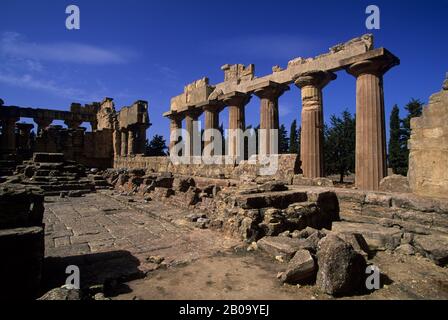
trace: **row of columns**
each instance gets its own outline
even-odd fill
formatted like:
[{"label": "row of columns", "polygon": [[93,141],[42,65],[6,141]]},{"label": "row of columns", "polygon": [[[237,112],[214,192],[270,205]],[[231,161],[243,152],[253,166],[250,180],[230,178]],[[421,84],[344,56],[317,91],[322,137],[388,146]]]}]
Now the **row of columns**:
[{"label": "row of columns", "polygon": [[114,130],[113,137],[114,152],[115,156],[125,156],[139,154],[144,154],[146,150],[146,133],[147,127],[146,123],[141,125],[137,125],[126,128],[122,128],[118,130]]},{"label": "row of columns", "polygon": [[[358,188],[368,190],[378,190],[381,179],[387,175],[385,121],[383,85],[383,74],[396,64],[396,60],[387,57],[378,59],[362,61],[354,64],[347,68],[347,72],[356,78],[356,184]],[[323,140],[324,117],[323,112],[323,88],[336,78],[335,73],[324,71],[310,71],[299,75],[293,79],[296,86],[301,89],[302,101],[302,107],[301,156],[303,175],[308,178],[324,177]],[[250,95],[239,92],[233,92],[222,96],[222,104],[227,106],[229,113],[229,145],[228,156],[242,154],[243,150],[239,150],[239,132],[232,129],[245,129],[245,117],[244,108],[250,99]],[[270,82],[267,86],[254,90],[253,93],[260,98],[260,129],[279,129],[278,99],[290,87],[281,84]],[[190,141],[186,141],[188,154],[194,154],[192,147],[194,134],[197,130],[196,125],[199,114],[196,108],[183,114],[174,114],[170,116],[171,123],[170,128],[172,135],[174,131],[182,128],[182,117],[186,118],[186,129],[190,137]],[[205,129],[217,129],[219,124],[219,116],[222,106],[211,105],[202,108],[205,113]],[[273,150],[268,136],[260,141],[260,154],[271,154]],[[176,144],[176,140],[171,139],[170,150]]]}]

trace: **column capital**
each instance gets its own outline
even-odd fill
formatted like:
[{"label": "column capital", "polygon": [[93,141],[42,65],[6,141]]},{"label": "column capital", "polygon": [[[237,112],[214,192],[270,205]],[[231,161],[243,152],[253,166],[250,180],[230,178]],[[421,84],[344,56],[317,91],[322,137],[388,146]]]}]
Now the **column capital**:
[{"label": "column capital", "polygon": [[184,113],[185,117],[190,117],[196,120],[203,112],[202,108],[198,108],[197,106],[190,106]]},{"label": "column capital", "polygon": [[201,107],[203,111],[218,112],[218,113],[222,111],[225,106],[225,104],[221,101],[211,101],[199,106]]},{"label": "column capital", "polygon": [[297,87],[302,88],[306,86],[313,86],[320,89],[324,88],[329,82],[336,79],[338,77],[334,73],[327,71],[314,70],[303,73],[299,74],[293,77],[294,82]]},{"label": "column capital", "polygon": [[32,130],[34,127],[34,125],[33,124],[25,123],[16,123],[16,126],[19,130],[24,131],[28,131],[28,132]]},{"label": "column capital", "polygon": [[375,59],[371,59],[357,62],[349,66],[346,70],[347,72],[355,77],[357,77],[363,74],[373,74],[377,76],[382,76],[388,71],[395,66],[399,65],[400,60],[394,56],[383,56],[379,58]]},{"label": "column capital", "polygon": [[235,91],[222,95],[221,99],[226,105],[231,106],[240,106],[238,107],[244,106],[249,103],[250,99],[251,101],[251,95],[242,92]]},{"label": "column capital", "polygon": [[290,90],[289,86],[287,85],[271,81],[267,81],[257,85],[249,87],[248,90],[249,91],[253,92],[257,97],[262,98],[275,99],[279,97],[285,92]]}]

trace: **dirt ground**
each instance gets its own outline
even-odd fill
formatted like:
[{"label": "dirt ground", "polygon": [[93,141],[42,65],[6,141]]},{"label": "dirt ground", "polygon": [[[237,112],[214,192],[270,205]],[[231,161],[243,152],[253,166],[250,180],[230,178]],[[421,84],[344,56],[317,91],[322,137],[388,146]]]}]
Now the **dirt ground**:
[{"label": "dirt ground", "polygon": [[[187,265],[177,267],[167,270],[157,270],[146,278],[128,283],[131,292],[116,297],[116,299],[160,299],[227,300],[231,299],[244,300],[324,300],[335,298],[318,292],[316,286],[302,286],[282,285],[276,278],[276,274],[284,270],[284,264],[274,261],[259,253],[239,253],[231,252],[197,260]],[[431,262],[423,258],[412,258],[399,256],[386,253],[379,253],[371,262],[379,267],[382,273],[382,288],[377,291],[339,299],[448,299],[448,270],[437,267]]]}]

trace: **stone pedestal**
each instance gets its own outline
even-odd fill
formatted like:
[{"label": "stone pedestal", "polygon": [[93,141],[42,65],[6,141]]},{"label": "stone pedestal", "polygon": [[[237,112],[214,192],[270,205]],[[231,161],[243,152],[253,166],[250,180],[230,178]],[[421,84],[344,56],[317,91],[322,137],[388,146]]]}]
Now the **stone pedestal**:
[{"label": "stone pedestal", "polygon": [[279,130],[278,98],[286,91],[289,90],[289,87],[275,83],[269,83],[268,85],[262,88],[255,90],[254,94],[260,98],[260,129],[265,131],[260,137],[259,148],[259,155],[268,155],[274,153],[278,153],[278,145],[275,151],[271,143],[271,137],[276,136],[272,130]]},{"label": "stone pedestal", "polygon": [[383,85],[383,74],[398,63],[397,59],[393,57],[385,57],[382,59],[372,60],[368,60],[356,63],[350,66],[347,71],[356,78],[356,185],[359,189],[370,190],[379,190],[381,180],[387,175],[386,152],[386,136]]},{"label": "stone pedestal", "polygon": [[295,79],[295,84],[301,89],[302,99],[302,110],[301,117],[302,121],[301,138],[301,156],[303,175],[306,178],[318,178],[324,176],[323,131],[324,124],[323,115],[323,106],[322,89],[331,81],[336,79],[336,75],[330,72],[318,71],[313,71],[298,75]]},{"label": "stone pedestal", "polygon": [[126,157],[128,154],[128,133],[126,129],[121,129],[121,156]]},{"label": "stone pedestal", "polygon": [[223,101],[227,104],[229,111],[229,119],[228,142],[228,156],[235,157],[244,157],[244,144],[242,132],[245,130],[245,106],[250,100],[250,96],[242,93],[232,93]]}]

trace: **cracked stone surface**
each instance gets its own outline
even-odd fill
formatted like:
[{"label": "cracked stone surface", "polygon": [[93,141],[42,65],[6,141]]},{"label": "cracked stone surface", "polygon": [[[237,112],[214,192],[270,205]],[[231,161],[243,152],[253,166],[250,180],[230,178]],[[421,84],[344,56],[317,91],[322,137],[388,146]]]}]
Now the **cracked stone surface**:
[{"label": "cracked stone surface", "polygon": [[82,286],[100,283],[110,278],[132,279],[143,275],[147,272],[155,269],[159,266],[147,260],[151,256],[162,256],[166,265],[175,265],[193,261],[199,258],[225,251],[238,244],[237,240],[225,237],[220,233],[196,228],[184,217],[191,213],[186,209],[170,208],[158,202],[146,202],[136,199],[129,203],[130,197],[113,195],[111,191],[102,191],[101,193],[89,194],[81,198],[67,198],[47,197],[44,219],[46,226],[45,238],[46,248],[46,268],[44,276],[46,285],[51,287],[65,279],[65,268],[72,263],[80,268]]}]

